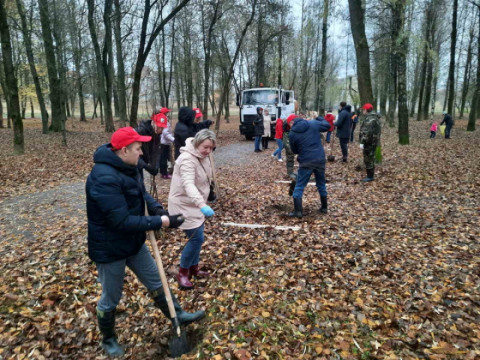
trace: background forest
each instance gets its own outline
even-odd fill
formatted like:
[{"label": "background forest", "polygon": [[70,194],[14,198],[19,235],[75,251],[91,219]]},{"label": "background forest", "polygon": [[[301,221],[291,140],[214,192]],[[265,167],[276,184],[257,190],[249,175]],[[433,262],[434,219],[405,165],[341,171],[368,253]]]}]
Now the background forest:
[{"label": "background forest", "polygon": [[[16,152],[23,152],[23,139],[20,121],[26,117],[42,117],[43,133],[63,131],[67,117],[86,122],[88,117],[100,117],[107,133],[114,130],[113,117],[118,118],[121,125],[136,125],[139,118],[147,117],[158,106],[177,107],[184,105],[201,107],[206,117],[222,112],[228,120],[236,90],[256,86],[260,83],[294,89],[301,109],[323,111],[345,98],[354,105],[370,101],[393,127],[397,108],[399,117],[399,142],[408,144],[408,116],[421,121],[442,108],[460,119],[471,110],[471,103],[478,103],[480,86],[477,81],[480,76],[479,9],[476,1],[462,0],[369,0],[293,0],[185,0],[174,2],[166,0],[125,1],[65,0],[1,0],[2,68],[0,79],[2,96],[8,107],[7,127],[14,121]],[[475,106],[468,129],[475,130]],[[19,87],[17,100],[14,82]],[[5,126],[2,115],[0,126]]]}]

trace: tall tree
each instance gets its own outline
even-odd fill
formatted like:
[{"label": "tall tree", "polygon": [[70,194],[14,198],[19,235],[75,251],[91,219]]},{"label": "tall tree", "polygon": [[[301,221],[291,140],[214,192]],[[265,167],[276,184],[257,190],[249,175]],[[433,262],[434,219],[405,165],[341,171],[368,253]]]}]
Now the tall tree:
[{"label": "tall tree", "polygon": [[362,0],[348,0],[350,14],[354,14],[354,16],[350,16],[350,21],[352,34],[355,46],[357,66],[357,78],[359,90],[360,100],[362,104],[373,102],[373,93],[371,80],[369,46],[365,31],[365,2]]},{"label": "tall tree", "polygon": [[114,28],[114,34],[116,51],[117,69],[117,82],[116,80],[118,95],[118,104],[119,108],[118,110],[119,120],[124,127],[127,121],[126,110],[126,97],[125,74],[125,67],[123,57],[121,26],[122,16],[120,0],[114,0],[115,5]]},{"label": "tall tree", "polygon": [[478,49],[477,54],[477,62],[476,81],[476,85],[474,93],[472,98],[471,105],[471,109],[469,114],[469,118],[467,126],[467,131],[476,131],[476,120],[478,116],[477,110],[477,104],[480,98],[480,4],[474,3],[477,8],[478,18],[478,34],[477,45]]},{"label": "tall tree", "polygon": [[[208,12],[209,16],[202,16],[202,26],[204,57],[204,76],[203,99],[203,113],[205,118],[208,118],[208,108],[209,86],[210,70],[212,66],[210,59],[211,59],[211,49],[213,33],[215,25],[221,19],[222,13],[221,8],[222,0],[217,0],[215,1],[208,1],[207,6],[211,6]],[[202,0],[201,4],[202,8],[202,13],[205,14],[205,1]],[[209,19],[209,22],[205,21]]]},{"label": "tall tree", "polygon": [[95,0],[87,0],[88,8],[88,20],[89,28],[95,53],[96,66],[97,70],[97,75],[98,89],[102,106],[104,110],[105,118],[105,132],[114,132],[113,115],[111,104],[111,91],[112,81],[108,66],[108,47],[111,46],[111,25],[110,18],[112,7],[112,0],[105,0],[104,7],[105,39],[102,51],[100,49],[97,32],[95,25],[94,15],[95,7]]},{"label": "tall tree", "polygon": [[14,152],[17,154],[24,154],[24,143],[23,124],[21,116],[17,80],[15,75],[12,52],[10,32],[9,26],[7,22],[7,15],[5,7],[5,0],[0,0],[0,31],[2,54],[5,74],[6,88],[8,92],[9,104],[8,112],[13,121],[14,137]]},{"label": "tall tree", "polygon": [[75,83],[77,94],[79,99],[80,117],[80,121],[86,122],[85,105],[83,89],[82,68],[82,55],[83,51],[82,38],[82,31],[81,27],[77,23],[78,16],[76,15],[77,9],[76,5],[76,1],[70,0],[69,13],[69,18],[71,22],[71,26],[69,27],[70,35],[70,40],[72,48],[72,54],[74,62],[75,68]]},{"label": "tall tree", "polygon": [[144,5],[145,3],[142,21],[140,39],[135,66],[132,88],[132,96],[130,116],[130,126],[136,126],[137,124],[138,108],[140,99],[140,85],[142,72],[147,58],[151,50],[154,41],[164,27],[183,7],[187,5],[190,0],[183,0],[178,3],[170,13],[170,14],[158,23],[150,33],[150,35],[147,40],[147,32],[152,6],[158,2],[154,0],[153,5],[149,0],[145,0]]},{"label": "tall tree", "polygon": [[20,23],[23,36],[26,53],[30,69],[31,74],[35,87],[37,98],[40,108],[41,112],[42,126],[42,131],[44,134],[48,133],[48,116],[43,95],[42,91],[39,77],[35,66],[35,62],[31,38],[31,32],[28,27],[25,12],[24,6],[22,0],[17,0],[16,2],[19,16],[20,18]]},{"label": "tall tree", "polygon": [[458,0],[454,0],[453,5],[452,25],[451,38],[451,43],[450,60],[448,80],[449,84],[449,88],[448,93],[449,93],[448,102],[448,113],[453,116],[453,107],[455,95],[455,91],[454,86],[455,82],[454,78],[455,70],[455,57],[456,49],[457,27],[457,18],[458,4]]},{"label": "tall tree", "polygon": [[408,118],[406,78],[408,43],[408,35],[404,28],[405,20],[406,4],[407,0],[397,0],[392,3],[392,16],[394,33],[393,44],[395,50],[396,60],[398,95],[398,132],[399,144],[405,145],[409,144]]},{"label": "tall tree", "polygon": [[318,95],[318,102],[316,108],[319,112],[320,116],[325,114],[325,84],[326,86],[325,72],[327,60],[327,46],[328,24],[328,20],[330,0],[323,0],[322,28],[322,45],[320,66],[319,73],[319,82]]},{"label": "tall tree", "polygon": [[63,130],[65,122],[65,109],[62,105],[62,100],[63,96],[62,91],[62,86],[58,74],[57,63],[52,33],[49,7],[48,0],[38,0],[43,40],[45,52],[50,91],[50,100],[52,117],[51,124],[49,129],[55,132],[59,132]]},{"label": "tall tree", "polygon": [[217,132],[217,134],[220,129],[220,124],[221,110],[224,106],[224,102],[227,101],[226,95],[234,70],[235,65],[239,55],[241,47],[247,31],[252,22],[255,15],[255,9],[257,4],[257,0],[252,0],[252,8],[250,17],[247,22],[246,22],[239,39],[237,45],[234,56],[231,62],[228,73],[225,80],[223,85],[218,108],[219,110],[217,113],[215,128]]}]

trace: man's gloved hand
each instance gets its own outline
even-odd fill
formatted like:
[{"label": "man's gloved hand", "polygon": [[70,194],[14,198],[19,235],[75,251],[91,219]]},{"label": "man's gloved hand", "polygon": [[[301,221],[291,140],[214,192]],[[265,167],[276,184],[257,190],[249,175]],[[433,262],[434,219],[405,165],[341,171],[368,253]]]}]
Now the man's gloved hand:
[{"label": "man's gloved hand", "polygon": [[169,221],[170,223],[169,228],[178,228],[185,220],[185,219],[182,214],[177,214],[175,215],[168,215]]},{"label": "man's gloved hand", "polygon": [[157,175],[158,173],[158,169],[151,166],[147,164],[147,165],[143,168],[153,176]]},{"label": "man's gloved hand", "polygon": [[169,214],[167,210],[166,210],[162,207],[157,207],[155,208],[154,208],[152,216],[153,215],[162,216],[164,215],[169,216]]},{"label": "man's gloved hand", "polygon": [[201,208],[201,212],[207,217],[210,217],[214,215],[215,214],[213,209],[209,206],[207,205]]}]

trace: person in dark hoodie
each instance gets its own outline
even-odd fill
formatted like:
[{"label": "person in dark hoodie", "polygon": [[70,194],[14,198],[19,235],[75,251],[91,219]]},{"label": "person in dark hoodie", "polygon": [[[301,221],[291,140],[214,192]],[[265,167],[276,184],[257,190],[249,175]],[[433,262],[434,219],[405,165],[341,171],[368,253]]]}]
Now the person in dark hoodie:
[{"label": "person in dark hoodie", "polygon": [[263,108],[259,107],[257,107],[257,116],[255,120],[253,120],[254,130],[255,141],[254,142],[254,152],[260,152],[264,151],[260,148],[260,143],[262,139],[264,132],[264,131]]},{"label": "person in dark hoodie", "polygon": [[302,198],[305,187],[307,185],[312,173],[314,173],[317,187],[321,200],[320,213],[327,213],[327,194],[325,180],[325,155],[322,143],[319,134],[321,132],[326,132],[330,129],[330,125],[323,117],[318,117],[317,119],[308,121],[302,118],[295,118],[289,134],[290,146],[293,153],[298,155],[297,160],[299,164],[295,188],[293,192],[294,212],[288,215],[300,218],[303,216]]},{"label": "person in dark hoodie", "polygon": [[213,120],[204,120],[195,124],[195,120],[196,112],[192,108],[188,107],[180,107],[178,117],[178,122],[175,127],[174,131],[175,143],[175,159],[177,159],[180,154],[180,148],[185,146],[186,139],[190,137],[194,137],[196,133],[202,129],[209,128],[213,124]]},{"label": "person in dark hoodie", "polygon": [[350,139],[351,124],[352,122],[351,106],[347,105],[345,101],[342,101],[340,104],[341,109],[336,121],[334,124],[337,129],[336,135],[339,139],[341,149],[342,153],[342,161],[347,163],[348,157],[348,146]]},{"label": "person in dark hoodie", "polygon": [[168,124],[168,120],[165,115],[157,111],[156,111],[150,120],[143,120],[135,130],[141,135],[151,137],[151,141],[142,143],[142,154],[139,159],[137,167],[139,168],[141,176],[143,180],[143,168],[153,176],[158,175],[157,160],[159,153],[160,136],[162,133],[164,128],[166,128]]},{"label": "person in dark hoodie", "polygon": [[[142,143],[151,141],[151,136],[141,136],[131,127],[123,127],[114,132],[109,143],[99,147],[94,154],[94,165],[86,183],[86,201],[88,225],[88,255],[96,264],[99,281],[102,287],[102,294],[96,309],[99,329],[103,336],[102,345],[108,356],[123,356],[124,348],[117,343],[115,332],[115,311],[122,295],[126,265],[131,269],[148,290],[156,306],[170,319],[168,306],[163,287],[159,274],[156,264],[145,243],[147,230],[159,230],[163,227],[178,228],[185,220],[180,214],[170,215],[146,191],[137,167],[138,160],[142,152]],[[172,295],[178,321],[184,325],[200,320],[205,316],[204,310],[189,314],[183,310],[176,298]],[[144,215],[147,206],[149,216]]]}]

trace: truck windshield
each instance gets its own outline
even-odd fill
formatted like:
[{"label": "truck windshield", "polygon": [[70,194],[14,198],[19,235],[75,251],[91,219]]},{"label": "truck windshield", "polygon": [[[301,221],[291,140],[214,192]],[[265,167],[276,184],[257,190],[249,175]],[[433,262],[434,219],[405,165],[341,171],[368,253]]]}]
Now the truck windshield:
[{"label": "truck windshield", "polygon": [[254,90],[250,91],[244,91],[242,105],[257,105],[274,104],[278,103],[278,95],[277,91],[273,90]]}]

